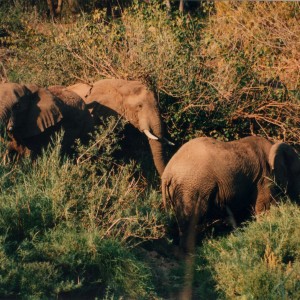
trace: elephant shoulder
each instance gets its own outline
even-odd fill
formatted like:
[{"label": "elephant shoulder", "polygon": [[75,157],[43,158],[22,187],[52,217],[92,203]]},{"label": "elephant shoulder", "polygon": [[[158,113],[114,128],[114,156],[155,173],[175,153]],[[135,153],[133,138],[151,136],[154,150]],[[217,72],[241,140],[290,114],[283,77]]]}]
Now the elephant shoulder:
[{"label": "elephant shoulder", "polygon": [[240,140],[234,141],[241,144],[246,144],[253,147],[258,147],[271,146],[273,143],[267,139],[263,137],[257,136],[249,136],[242,138]]},{"label": "elephant shoulder", "polygon": [[225,143],[217,140],[213,138],[207,137],[197,137],[199,138],[195,138],[189,141],[181,147],[185,151],[189,150],[189,151],[193,150],[199,152],[199,151],[204,152],[209,150],[210,152],[210,149],[215,151],[216,150],[220,148],[223,148]]}]

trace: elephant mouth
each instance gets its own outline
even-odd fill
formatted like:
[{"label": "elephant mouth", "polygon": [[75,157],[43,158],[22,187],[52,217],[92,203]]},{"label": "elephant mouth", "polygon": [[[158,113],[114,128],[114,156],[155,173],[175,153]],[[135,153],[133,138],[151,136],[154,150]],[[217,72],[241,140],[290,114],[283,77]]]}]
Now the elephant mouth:
[{"label": "elephant mouth", "polygon": [[142,131],[144,132],[144,134],[150,139],[155,140],[159,140],[159,138],[150,132],[150,131],[146,129]]}]

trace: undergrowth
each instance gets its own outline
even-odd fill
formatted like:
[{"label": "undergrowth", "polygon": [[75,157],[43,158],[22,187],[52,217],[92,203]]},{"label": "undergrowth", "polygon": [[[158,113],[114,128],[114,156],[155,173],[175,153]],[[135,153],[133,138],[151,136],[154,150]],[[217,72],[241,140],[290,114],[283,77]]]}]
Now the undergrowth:
[{"label": "undergrowth", "polygon": [[[300,293],[300,243],[299,239],[300,231],[300,210],[299,205],[288,203],[281,203],[279,207],[272,207],[269,213],[262,217],[260,217],[258,221],[248,222],[243,229],[237,229],[235,232],[224,238],[205,240],[203,247],[198,249],[198,262],[195,273],[200,286],[202,276],[206,274],[206,279],[211,285],[216,287],[222,299],[234,299],[238,298],[245,299],[299,299]],[[203,286],[198,289],[199,294],[204,296],[203,292],[207,286]]]},{"label": "undergrowth", "polygon": [[137,259],[134,254],[134,249],[142,242],[155,240],[163,237],[164,233],[163,217],[160,211],[160,202],[157,193],[148,190],[142,178],[135,179],[131,165],[115,165],[111,158],[114,148],[112,131],[105,128],[96,138],[98,153],[88,151],[95,145],[95,140],[87,147],[82,147],[81,152],[85,158],[84,162],[80,160],[76,163],[67,158],[60,160],[59,146],[44,152],[36,161],[25,160],[18,164],[1,165],[0,226],[1,251],[0,268],[0,297],[14,296],[40,298],[67,294],[87,295],[103,297],[106,290],[117,296],[126,295],[131,298],[143,298],[153,290],[150,278],[151,273],[147,266]]}]

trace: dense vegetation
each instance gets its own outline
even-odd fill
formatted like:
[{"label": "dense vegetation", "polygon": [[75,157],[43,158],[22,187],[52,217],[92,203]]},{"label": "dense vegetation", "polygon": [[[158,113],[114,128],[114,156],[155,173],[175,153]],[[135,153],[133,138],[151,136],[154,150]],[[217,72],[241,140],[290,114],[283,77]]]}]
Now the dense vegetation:
[{"label": "dense vegetation", "polygon": [[[169,156],[184,142],[194,137],[206,135],[225,140],[235,139],[251,134],[256,134],[272,139],[280,139],[298,146],[300,134],[300,46],[300,4],[293,3],[218,2],[214,4],[205,3],[197,10],[181,15],[177,10],[169,11],[158,1],[147,3],[134,2],[123,10],[121,18],[108,19],[105,8],[89,1],[76,16],[69,14],[66,5],[61,16],[53,21],[46,13],[46,5],[31,6],[31,1],[17,0],[10,4],[0,0],[0,81],[33,82],[43,86],[55,84],[71,84],[77,81],[92,82],[101,78],[140,79],[154,90],[158,97],[170,137],[178,146],[169,149]],[[111,154],[118,147],[119,137],[112,132],[117,128],[113,122],[100,130],[95,142],[88,147],[79,146],[80,158],[77,164],[67,159],[60,161],[57,147],[48,151],[33,164],[26,160],[18,164],[7,164],[3,159],[0,168],[1,176],[0,215],[0,297],[51,298],[57,296],[82,295],[101,298],[172,298],[180,289],[183,283],[182,263],[174,258],[171,250],[175,220],[161,210],[161,196],[159,190],[159,180],[154,172],[146,180],[134,162],[129,163],[115,162]],[[210,298],[229,298],[261,299],[268,294],[270,299],[296,299],[300,297],[299,277],[300,273],[299,207],[286,203],[258,221],[249,222],[241,229],[217,239],[210,230],[198,250],[195,272],[194,292],[196,296]],[[6,150],[1,144],[1,158]],[[144,160],[151,160],[146,154]]]}]

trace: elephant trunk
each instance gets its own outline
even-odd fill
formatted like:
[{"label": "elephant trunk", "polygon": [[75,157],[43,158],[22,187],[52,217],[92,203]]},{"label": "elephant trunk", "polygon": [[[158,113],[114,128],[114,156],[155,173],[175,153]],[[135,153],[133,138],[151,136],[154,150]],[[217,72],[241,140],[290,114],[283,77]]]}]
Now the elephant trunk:
[{"label": "elephant trunk", "polygon": [[165,168],[166,164],[164,153],[162,124],[160,120],[159,120],[152,126],[151,127],[149,131],[151,130],[153,135],[157,137],[159,139],[148,138],[150,147],[152,153],[154,164],[160,176],[161,176]]},{"label": "elephant trunk", "polygon": [[164,170],[166,165],[166,161],[165,160],[163,146],[162,142],[154,140],[149,140],[149,143],[153,158],[155,166],[160,176],[161,176]]}]

